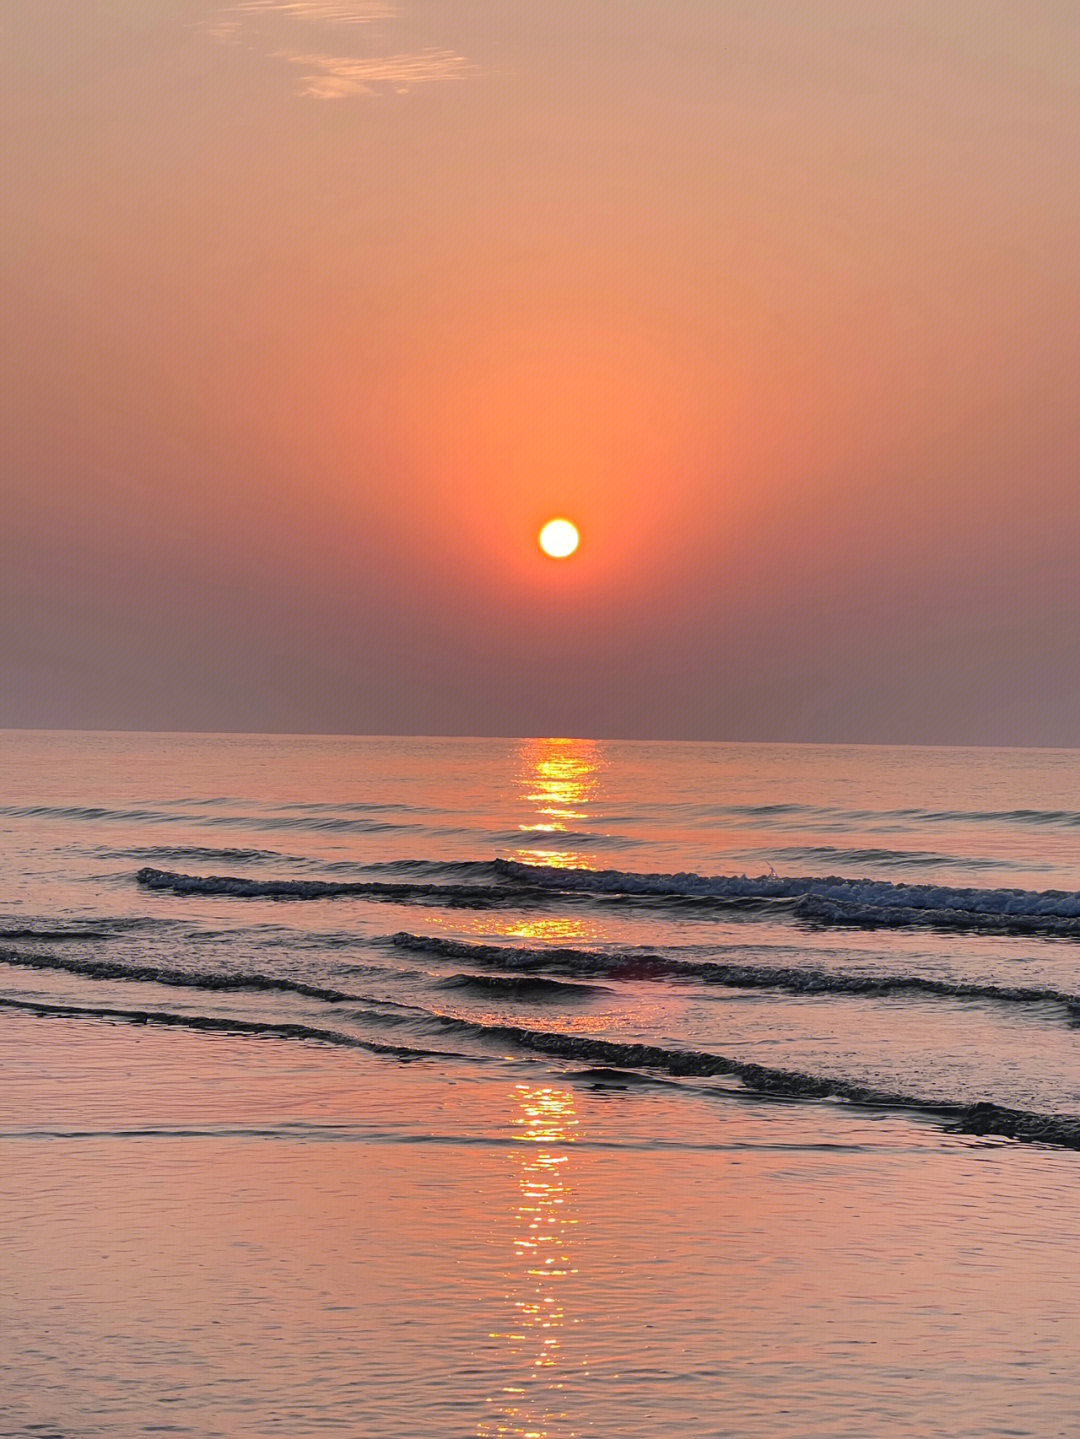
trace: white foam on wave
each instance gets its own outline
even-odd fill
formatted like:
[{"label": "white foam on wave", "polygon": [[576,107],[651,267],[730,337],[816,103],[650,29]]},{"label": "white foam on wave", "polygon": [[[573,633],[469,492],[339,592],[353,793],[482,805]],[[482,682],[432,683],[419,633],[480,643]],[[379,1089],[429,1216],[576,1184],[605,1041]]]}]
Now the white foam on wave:
[{"label": "white foam on wave", "polygon": [[1080,891],[1032,891],[1008,888],[989,889],[928,884],[908,884],[876,879],[852,879],[835,876],[704,876],[689,872],[640,874],[611,870],[597,872],[528,865],[517,861],[497,861],[495,869],[510,880],[538,887],[577,892],[712,899],[719,901],[789,901],[806,916],[820,921],[870,923],[903,914],[903,923],[984,922],[994,927],[1009,920],[1028,928],[1065,928],[1080,924]]},{"label": "white foam on wave", "polygon": [[822,924],[980,929],[992,931],[1080,935],[1080,892],[962,887],[831,876],[705,876],[694,873],[638,873],[615,870],[595,871],[500,860],[462,865],[475,875],[475,882],[435,884],[413,881],[335,881],[316,879],[256,879],[244,876],[189,875],[144,868],[135,877],[146,888],[182,894],[220,895],[241,898],[321,899],[338,896],[379,898],[408,903],[484,904],[573,895],[713,904],[719,907],[783,907],[796,916]]}]

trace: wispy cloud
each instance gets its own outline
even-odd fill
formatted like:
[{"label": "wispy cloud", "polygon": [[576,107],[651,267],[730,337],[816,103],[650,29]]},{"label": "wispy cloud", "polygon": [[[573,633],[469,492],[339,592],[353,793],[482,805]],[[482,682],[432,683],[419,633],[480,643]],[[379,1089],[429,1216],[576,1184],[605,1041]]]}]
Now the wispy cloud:
[{"label": "wispy cloud", "polygon": [[230,13],[237,16],[266,15],[271,14],[287,16],[300,20],[329,22],[336,24],[363,24],[378,20],[394,18],[396,7],[381,0],[242,0],[230,8]]},{"label": "wispy cloud", "polygon": [[[460,78],[476,68],[466,59],[452,51],[433,48],[413,53],[378,53],[381,47],[374,41],[385,35],[386,25],[397,17],[397,7],[384,0],[238,0],[217,13],[207,28],[217,40],[262,51],[267,57],[298,67],[302,74],[296,92],[303,97],[331,100],[376,94],[386,89],[404,93],[417,84]],[[359,53],[357,30],[368,26],[365,35],[374,42]]]},{"label": "wispy cloud", "polygon": [[282,54],[278,57],[305,69],[300,91],[302,95],[323,99],[335,99],[353,95],[371,94],[383,87],[391,87],[401,94],[416,84],[461,77],[471,69],[469,62],[454,52],[433,50],[415,54],[401,54],[378,57],[356,58],[333,55]]}]

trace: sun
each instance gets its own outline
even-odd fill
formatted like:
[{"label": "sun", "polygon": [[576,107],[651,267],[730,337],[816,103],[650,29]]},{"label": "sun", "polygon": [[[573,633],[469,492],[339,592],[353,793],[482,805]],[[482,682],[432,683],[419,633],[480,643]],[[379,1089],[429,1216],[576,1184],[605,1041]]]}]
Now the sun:
[{"label": "sun", "polygon": [[541,550],[550,557],[558,559],[568,558],[577,550],[580,542],[579,532],[575,525],[565,518],[556,518],[547,522],[539,532],[538,540]]}]

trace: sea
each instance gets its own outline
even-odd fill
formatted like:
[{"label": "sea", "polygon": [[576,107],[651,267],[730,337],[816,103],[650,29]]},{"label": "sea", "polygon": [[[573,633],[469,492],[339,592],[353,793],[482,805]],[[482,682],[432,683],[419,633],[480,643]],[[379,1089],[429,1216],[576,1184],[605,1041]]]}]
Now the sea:
[{"label": "sea", "polygon": [[1072,1434],[1080,1423],[1073,1258],[1080,1240],[1080,751],[614,742],[567,738],[482,739],[0,732],[0,1240],[0,1435],[80,1439],[86,1435],[637,1436]]}]

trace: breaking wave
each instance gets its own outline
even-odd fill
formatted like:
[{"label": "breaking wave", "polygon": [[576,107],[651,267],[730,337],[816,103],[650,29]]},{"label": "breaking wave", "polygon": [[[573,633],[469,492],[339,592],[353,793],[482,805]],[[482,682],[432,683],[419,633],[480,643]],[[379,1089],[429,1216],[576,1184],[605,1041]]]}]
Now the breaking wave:
[{"label": "breaking wave", "polygon": [[724,904],[781,902],[789,905],[796,917],[824,924],[848,924],[862,927],[903,926],[1069,935],[1080,934],[1080,892],[967,888],[836,877],[732,876],[707,877],[691,873],[639,874],[612,870],[596,872],[527,865],[516,861],[496,860],[495,869],[509,879],[538,888],[587,893],[643,896],[660,899],[694,898]]},{"label": "breaking wave", "polygon": [[341,896],[368,897],[406,903],[482,906],[562,896],[636,900],[653,904],[689,902],[721,909],[784,909],[799,919],[819,924],[862,927],[908,927],[1071,937],[1080,935],[1080,892],[967,888],[836,877],[722,876],[571,869],[498,859],[457,865],[458,872],[473,875],[476,882],[436,884],[399,880],[255,879],[241,876],[191,875],[147,867],[137,871],[136,882],[149,889],[188,895],[307,900]]}]

